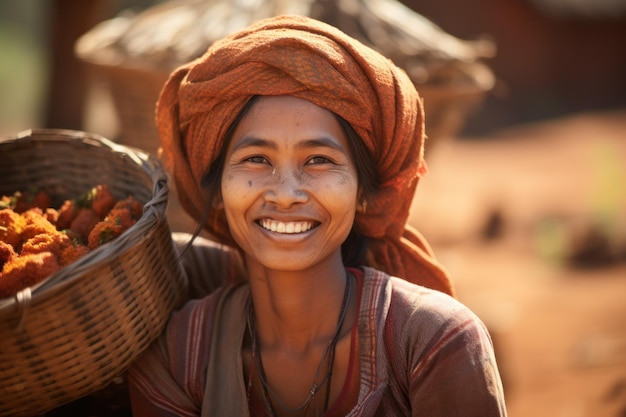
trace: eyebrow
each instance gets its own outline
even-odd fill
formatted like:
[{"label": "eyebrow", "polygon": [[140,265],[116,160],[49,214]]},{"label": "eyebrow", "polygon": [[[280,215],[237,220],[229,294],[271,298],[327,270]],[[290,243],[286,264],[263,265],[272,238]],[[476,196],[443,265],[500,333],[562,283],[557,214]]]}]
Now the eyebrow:
[{"label": "eyebrow", "polygon": [[298,143],[297,148],[301,148],[304,149],[309,148],[328,147],[342,152],[346,152],[345,151],[344,147],[338,142],[330,138],[326,137],[310,139]]},{"label": "eyebrow", "polygon": [[274,150],[278,150],[278,145],[271,141],[251,136],[241,138],[234,146],[233,151],[248,147],[260,147],[269,148]]},{"label": "eyebrow", "polygon": [[[328,147],[345,153],[346,151],[342,145],[333,139],[326,137],[322,137],[309,139],[300,142],[299,141],[295,148],[302,149]],[[233,151],[248,147],[257,147],[268,148],[274,150],[278,150],[278,145],[273,141],[252,136],[242,138],[234,145]]]}]

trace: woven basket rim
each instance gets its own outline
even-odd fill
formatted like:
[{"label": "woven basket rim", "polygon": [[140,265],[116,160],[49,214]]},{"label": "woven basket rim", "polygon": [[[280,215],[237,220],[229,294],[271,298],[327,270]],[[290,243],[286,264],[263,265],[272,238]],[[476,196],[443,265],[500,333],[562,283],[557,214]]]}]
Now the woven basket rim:
[{"label": "woven basket rim", "polygon": [[131,249],[138,239],[140,240],[156,221],[160,221],[165,215],[164,207],[167,203],[167,177],[158,160],[149,154],[136,148],[118,144],[95,133],[65,129],[29,129],[12,136],[0,138],[0,146],[25,140],[59,142],[79,141],[94,146],[100,146],[122,157],[127,158],[140,167],[151,177],[153,185],[153,194],[151,199],[144,204],[144,211],[138,222],[113,241],[94,250],[35,285],[22,290],[12,297],[0,299],[0,318],[18,311],[25,315],[31,303],[45,300],[78,280],[83,278],[86,271],[109,261],[114,256]]}]

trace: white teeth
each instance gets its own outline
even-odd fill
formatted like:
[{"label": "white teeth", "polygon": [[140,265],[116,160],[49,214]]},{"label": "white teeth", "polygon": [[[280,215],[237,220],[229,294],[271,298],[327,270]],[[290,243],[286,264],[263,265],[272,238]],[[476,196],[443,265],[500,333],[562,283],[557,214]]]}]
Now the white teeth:
[{"label": "white teeth", "polygon": [[262,227],[273,232],[288,234],[292,234],[305,232],[311,229],[314,223],[310,221],[290,222],[286,223],[268,219],[264,219],[260,221]]}]

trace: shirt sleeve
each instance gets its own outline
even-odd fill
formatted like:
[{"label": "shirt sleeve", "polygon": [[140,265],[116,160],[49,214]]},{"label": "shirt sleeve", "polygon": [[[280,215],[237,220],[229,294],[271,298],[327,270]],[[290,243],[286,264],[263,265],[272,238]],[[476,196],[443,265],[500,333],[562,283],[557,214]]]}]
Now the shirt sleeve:
[{"label": "shirt sleeve", "polygon": [[473,417],[495,417],[506,416],[502,386],[490,338],[484,326],[474,318],[468,316],[465,320],[456,322],[442,331],[421,360],[412,367],[410,387],[413,415],[421,415],[448,417],[454,416]]},{"label": "shirt sleeve", "polygon": [[446,417],[505,417],[506,413],[502,384],[497,365],[491,338],[485,325],[470,309],[451,297],[434,291],[426,290],[409,297],[410,312],[402,331],[404,340],[409,348],[406,352],[409,399],[413,416]]},{"label": "shirt sleeve", "polygon": [[205,383],[213,310],[218,292],[201,300],[193,300],[186,304],[184,308],[174,314],[167,325],[165,332],[131,366],[128,373],[128,380],[132,411],[134,416],[200,416]]},{"label": "shirt sleeve", "polygon": [[200,416],[200,412],[173,376],[166,365],[167,361],[166,354],[162,348],[161,339],[146,351],[139,360],[134,363],[129,370],[128,375],[129,391],[133,416],[140,417],[150,417]]}]

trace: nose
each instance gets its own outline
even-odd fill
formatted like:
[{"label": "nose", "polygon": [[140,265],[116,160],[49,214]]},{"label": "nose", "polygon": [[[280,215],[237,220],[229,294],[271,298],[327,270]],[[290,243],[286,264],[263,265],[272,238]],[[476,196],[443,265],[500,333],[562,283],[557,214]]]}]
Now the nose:
[{"label": "nose", "polygon": [[303,182],[303,176],[301,172],[294,168],[274,168],[270,176],[267,192],[265,194],[265,200],[281,207],[289,207],[295,204],[303,203],[308,200],[308,194],[305,189]]}]

